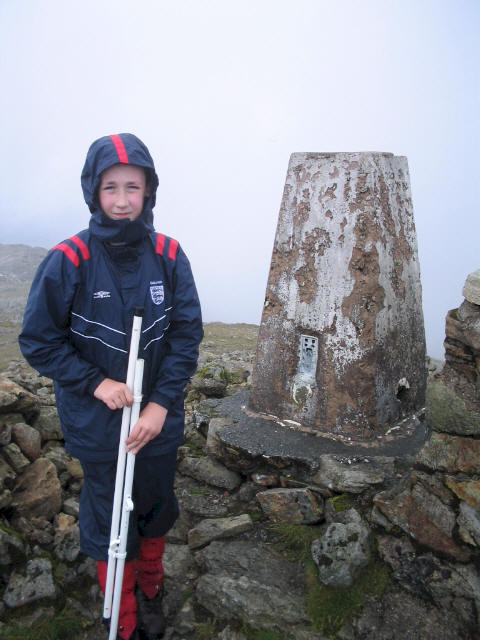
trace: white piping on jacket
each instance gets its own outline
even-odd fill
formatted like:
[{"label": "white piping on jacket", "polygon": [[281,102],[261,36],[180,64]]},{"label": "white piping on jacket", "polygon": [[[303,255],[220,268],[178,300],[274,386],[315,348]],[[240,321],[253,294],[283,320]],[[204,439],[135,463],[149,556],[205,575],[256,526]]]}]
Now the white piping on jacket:
[{"label": "white piping on jacket", "polygon": [[163,338],[170,325],[171,324],[168,324],[162,334],[158,337],[154,339],[150,340],[144,348],[144,351],[148,348],[150,344]]},{"label": "white piping on jacket", "polygon": [[[142,333],[146,333],[148,331],[157,323],[162,320],[166,317],[166,314],[165,314],[153,322],[150,326],[143,330],[142,329]],[[172,309],[172,307],[168,307],[170,308],[166,308],[165,311],[168,311]]]},{"label": "white piping on jacket", "polygon": [[76,334],[86,339],[94,339],[99,341],[106,346],[112,349],[119,351],[123,353],[127,353],[127,351],[123,349],[119,348],[116,347],[105,342],[99,338],[94,336],[89,336],[82,334],[74,329],[70,328],[71,331]]},{"label": "white piping on jacket", "polygon": [[94,321],[88,319],[74,312],[72,312],[72,316],[73,315],[80,318],[86,322],[88,323],[95,324],[122,335],[126,335],[126,333],[122,331],[113,328],[107,325]]}]

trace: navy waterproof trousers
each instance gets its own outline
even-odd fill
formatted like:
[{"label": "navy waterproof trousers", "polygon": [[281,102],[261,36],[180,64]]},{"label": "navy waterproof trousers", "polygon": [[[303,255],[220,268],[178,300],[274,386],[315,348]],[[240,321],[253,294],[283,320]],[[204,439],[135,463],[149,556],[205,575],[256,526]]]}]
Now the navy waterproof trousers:
[{"label": "navy waterproof trousers", "polygon": [[[174,451],[161,456],[143,457],[136,459],[133,487],[134,510],[130,513],[129,528],[127,543],[127,562],[137,557],[140,546],[140,537],[157,538],[164,536],[174,524],[179,512],[177,500],[174,493],[174,480],[177,451]],[[84,481],[81,494],[79,519],[81,552],[98,561],[107,561],[117,461],[106,462],[81,462],[84,473]]]}]

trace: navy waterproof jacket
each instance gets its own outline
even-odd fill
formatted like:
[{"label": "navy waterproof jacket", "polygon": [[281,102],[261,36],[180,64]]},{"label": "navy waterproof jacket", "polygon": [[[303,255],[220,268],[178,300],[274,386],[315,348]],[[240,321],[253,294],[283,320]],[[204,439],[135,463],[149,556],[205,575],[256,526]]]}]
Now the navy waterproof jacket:
[{"label": "navy waterproof jacket", "polygon": [[[126,376],[134,307],[144,307],[139,357],[145,360],[142,407],[151,400],[169,409],[162,432],[139,452],[138,456],[160,455],[182,444],[184,424],[183,391],[196,366],[199,344],[203,335],[199,300],[188,260],[177,241],[154,231],[152,210],[158,179],[148,150],[139,139],[129,133],[101,138],[90,147],[82,175],[82,189],[92,214],[89,228],[66,240],[53,248],[39,267],[30,292],[19,342],[26,360],[42,374],[54,380],[57,405],[68,452],[82,460],[93,461],[116,459],[122,412],[109,410],[104,403],[93,396],[94,390],[106,377],[125,382]],[[105,216],[98,205],[97,194],[101,172],[119,162],[144,167],[152,192],[146,198],[141,216],[136,220],[113,221]]]}]

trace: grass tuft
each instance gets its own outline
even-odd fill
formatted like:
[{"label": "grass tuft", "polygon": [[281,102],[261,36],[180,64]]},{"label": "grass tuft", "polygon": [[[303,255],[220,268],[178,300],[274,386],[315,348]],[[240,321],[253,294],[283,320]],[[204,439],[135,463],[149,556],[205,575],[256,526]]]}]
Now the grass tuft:
[{"label": "grass tuft", "polygon": [[258,630],[251,633],[247,633],[248,640],[286,640],[286,637],[274,631],[268,630]]},{"label": "grass tuft", "polygon": [[390,583],[389,569],[377,559],[373,559],[359,576],[351,588],[342,589],[327,587],[319,582],[317,569],[312,560],[307,569],[307,609],[313,629],[330,637],[334,637],[344,623],[360,612],[368,595],[381,595],[386,591]]},{"label": "grass tuft", "polygon": [[66,609],[56,614],[53,618],[45,617],[29,628],[19,625],[10,626],[5,629],[2,636],[4,640],[70,640],[83,629],[82,622],[79,614],[71,610]]},{"label": "grass tuft", "polygon": [[289,560],[297,562],[304,562],[311,559],[311,546],[313,541],[321,536],[323,528],[317,525],[298,525],[286,523],[274,523],[269,527],[279,541],[275,545],[277,549],[285,554]]},{"label": "grass tuft", "polygon": [[206,621],[202,622],[195,623],[195,628],[197,636],[199,640],[210,640],[215,637],[219,631],[216,618],[211,618]]},{"label": "grass tuft", "polygon": [[[390,574],[387,566],[375,556],[369,564],[360,574],[352,587],[345,589],[338,589],[327,587],[319,582],[317,568],[313,561],[311,554],[311,546],[313,541],[321,537],[324,528],[320,525],[310,526],[281,523],[270,525],[270,529],[274,533],[278,540],[275,546],[291,560],[304,564],[306,568],[306,579],[307,591],[306,600],[307,610],[313,629],[318,632],[333,638],[343,625],[347,621],[360,612],[367,598],[372,595],[382,595],[390,585]],[[350,503],[341,496],[337,496],[341,499],[339,503],[343,508],[350,508]],[[259,636],[258,640],[270,640],[269,636]],[[249,640],[257,640],[256,636],[249,636]],[[277,640],[277,636],[273,635],[271,640]]]}]

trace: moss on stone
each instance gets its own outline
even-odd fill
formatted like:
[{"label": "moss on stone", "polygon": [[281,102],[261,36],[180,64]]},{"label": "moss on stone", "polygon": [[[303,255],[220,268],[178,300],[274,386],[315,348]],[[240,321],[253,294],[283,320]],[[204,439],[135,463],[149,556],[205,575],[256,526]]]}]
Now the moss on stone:
[{"label": "moss on stone", "polygon": [[337,513],[345,511],[351,508],[351,502],[348,494],[344,493],[330,499],[330,502],[335,512]]},{"label": "moss on stone", "polygon": [[0,523],[0,530],[9,535],[13,536],[24,544],[26,544],[26,537],[21,534],[17,531],[9,527],[2,523]]},{"label": "moss on stone", "polygon": [[205,378],[212,377],[211,372],[211,366],[208,365],[197,371],[196,375],[197,375],[201,378]]}]

